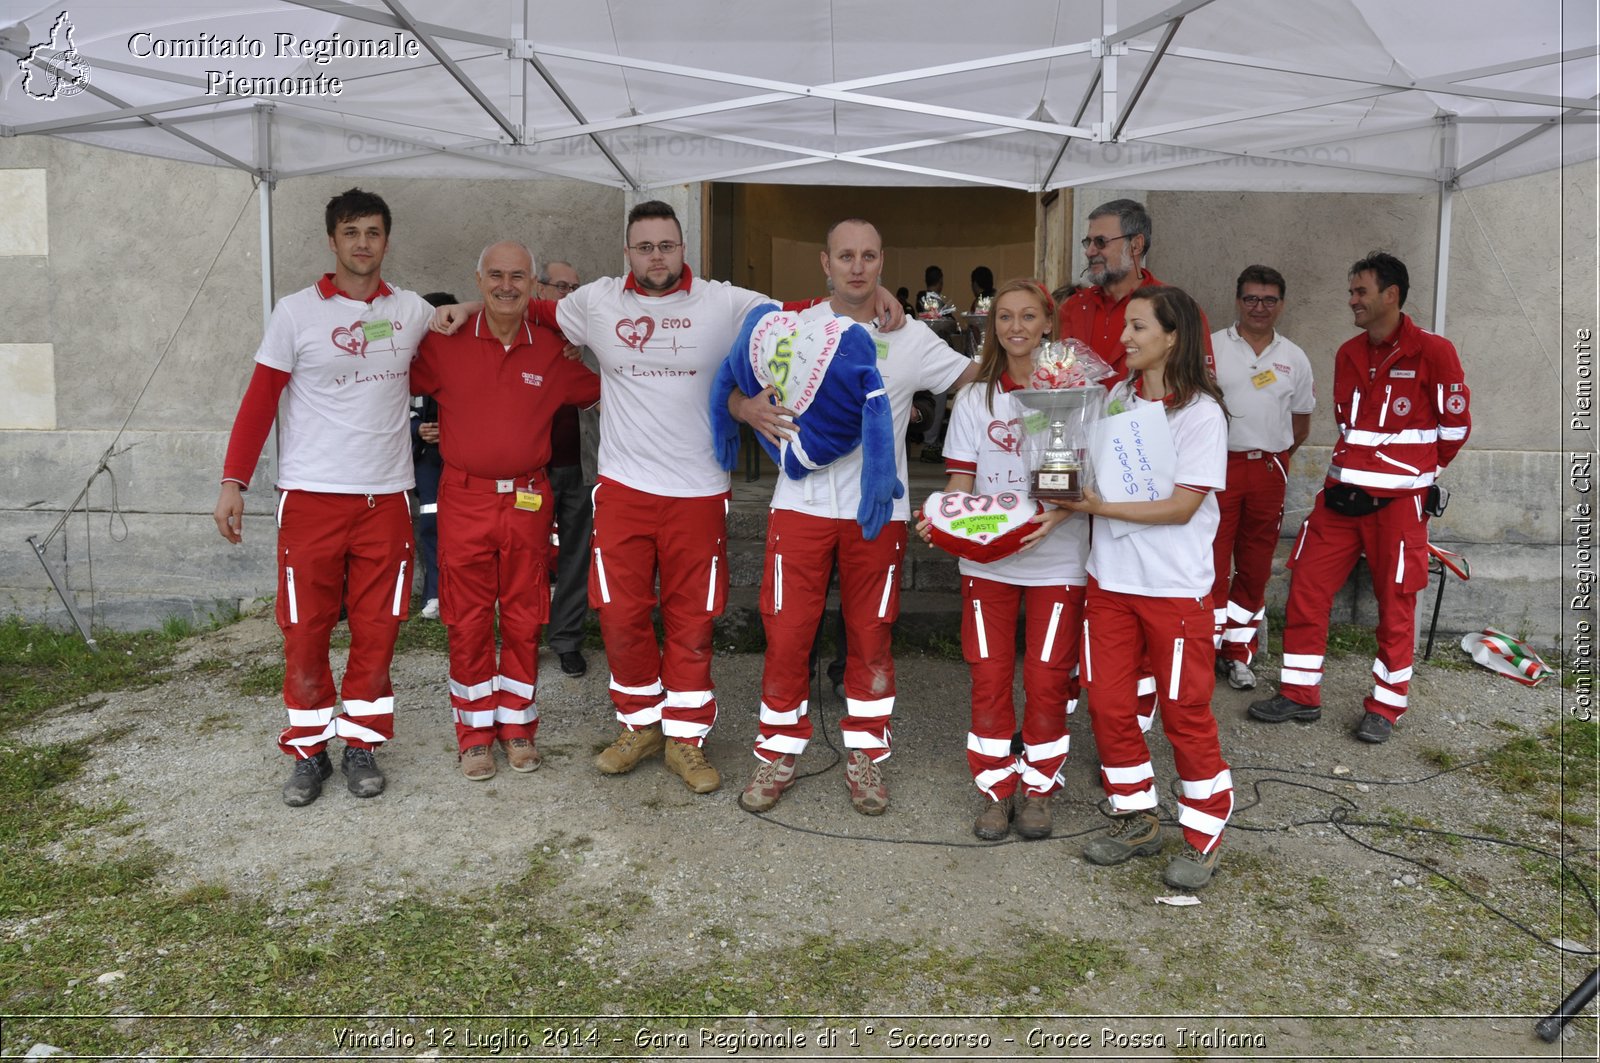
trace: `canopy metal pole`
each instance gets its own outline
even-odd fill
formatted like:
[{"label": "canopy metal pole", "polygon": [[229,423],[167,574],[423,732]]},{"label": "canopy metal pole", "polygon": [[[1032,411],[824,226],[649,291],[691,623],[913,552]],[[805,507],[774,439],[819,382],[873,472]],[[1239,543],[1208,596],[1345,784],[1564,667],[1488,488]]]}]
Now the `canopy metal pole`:
[{"label": "canopy metal pole", "polygon": [[1438,188],[1434,308],[1431,331],[1442,336],[1445,328],[1448,294],[1453,196],[1457,187],[1458,177],[1456,167],[1458,151],[1457,127],[1454,114],[1442,114],[1437,117],[1441,127],[1440,166],[1438,172]]},{"label": "canopy metal pole", "polygon": [[259,183],[259,201],[263,330],[269,321],[274,304],[273,264],[272,196],[276,176],[271,164],[271,128],[273,105],[263,104],[256,109],[257,161],[256,173]]}]

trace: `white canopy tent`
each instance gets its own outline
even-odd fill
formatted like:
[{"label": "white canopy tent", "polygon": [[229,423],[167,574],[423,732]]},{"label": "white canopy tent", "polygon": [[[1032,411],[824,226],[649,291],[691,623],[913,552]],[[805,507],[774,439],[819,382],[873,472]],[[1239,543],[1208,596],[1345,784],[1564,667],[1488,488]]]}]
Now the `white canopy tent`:
[{"label": "white canopy tent", "polygon": [[1000,5],[839,0],[823,6],[755,0],[737,6],[608,0],[558,5],[519,0],[189,0],[182,2],[7,0],[0,12],[0,47],[17,58],[0,77],[0,136],[55,135],[122,150],[242,169],[261,178],[264,259],[270,257],[270,186],[280,179],[333,172],[370,176],[582,179],[637,190],[704,181],[893,185],[983,185],[1039,192],[1086,184],[1164,190],[1439,191],[1438,324],[1442,323],[1451,191],[1596,157],[1597,17],[1591,0],[1535,0],[1515,13],[1488,0],[1340,0],[1268,5],[1255,0],[1010,0]]}]

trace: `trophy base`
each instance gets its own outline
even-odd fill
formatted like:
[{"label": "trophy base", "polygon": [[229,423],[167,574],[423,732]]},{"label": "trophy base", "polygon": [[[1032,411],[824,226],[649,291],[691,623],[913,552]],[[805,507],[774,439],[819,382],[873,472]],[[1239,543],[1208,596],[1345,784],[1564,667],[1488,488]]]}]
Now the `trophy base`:
[{"label": "trophy base", "polygon": [[1082,501],[1083,495],[1079,469],[1054,470],[1041,469],[1032,473],[1031,493],[1035,499],[1045,501]]}]

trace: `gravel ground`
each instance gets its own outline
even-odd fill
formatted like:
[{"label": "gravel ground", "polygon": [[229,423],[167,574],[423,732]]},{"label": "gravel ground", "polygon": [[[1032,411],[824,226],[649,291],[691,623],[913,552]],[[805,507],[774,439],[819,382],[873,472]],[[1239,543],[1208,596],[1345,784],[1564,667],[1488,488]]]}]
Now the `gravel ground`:
[{"label": "gravel ground", "polygon": [[[966,670],[958,661],[901,660],[889,813],[874,819],[853,814],[833,751],[819,740],[801,763],[805,778],[767,818],[746,815],[734,801],[751,767],[760,657],[724,654],[715,665],[722,716],[707,751],[726,778],[722,792],[696,797],[654,760],[627,776],[601,777],[588,762],[614,735],[602,653],[582,680],[563,678],[548,655],[541,691],[543,770],[471,784],[455,769],[442,654],[412,651],[395,661],[398,738],[380,756],[390,784],[380,799],[354,800],[335,777],[313,807],[290,810],[277,797],[287,764],[272,742],[282,722],[277,698],[237,696],[227,674],[189,667],[222,658],[242,666],[278,660],[279,636],[266,612],[188,642],[170,682],[60,710],[19,736],[30,743],[87,738],[115,729],[122,737],[96,746],[72,796],[88,804],[126,801],[135,829],[101,844],[153,843],[170,854],[173,888],[204,881],[277,900],[281,912],[312,901],[324,915],[360,921],[397,896],[475,894],[525,873],[530,854],[548,847],[566,872],[557,889],[574,898],[612,896],[622,882],[682,930],[669,941],[638,926],[596,946],[659,970],[700,963],[727,949],[782,951],[810,934],[912,940],[970,955],[1028,929],[1124,942],[1128,966],[1097,973],[1073,999],[995,997],[964,1002],[973,1016],[999,1009],[1051,1015],[1050,1036],[1089,1038],[1040,1048],[1061,1057],[1164,1058],[1185,1053],[1176,1028],[1245,1030],[1263,1042],[1197,1048],[1213,1058],[1595,1058],[1595,1021],[1582,1017],[1555,1046],[1534,1039],[1529,1014],[1546,1012],[1593,967],[1593,954],[1562,957],[1400,856],[1424,858],[1548,940],[1559,937],[1552,886],[1528,874],[1516,849],[1327,823],[1336,812],[1352,821],[1404,819],[1468,834],[1490,831],[1552,851],[1563,847],[1560,828],[1536,814],[1538,796],[1506,796],[1469,769],[1437,775],[1436,750],[1464,761],[1507,740],[1508,726],[1533,733],[1560,718],[1563,692],[1552,684],[1533,691],[1473,669],[1418,666],[1410,713],[1387,746],[1364,746],[1350,737],[1370,678],[1365,658],[1330,661],[1323,719],[1315,725],[1251,723],[1243,710],[1256,695],[1219,688],[1214,703],[1239,796],[1218,876],[1193,907],[1164,906],[1159,859],[1109,869],[1087,866],[1077,851],[1100,823],[1094,742],[1080,711],[1053,840],[978,844],[969,830],[979,805],[965,768]],[[934,1029],[1015,1033],[1027,1027],[972,1018],[928,1021]],[[862,1013],[888,1015],[927,996],[908,984],[905,1000],[863,1000]],[[1163,788],[1174,779],[1166,743],[1151,742]],[[840,705],[826,692],[816,701],[833,739]],[[1345,832],[1393,853],[1362,849]],[[1592,831],[1565,844],[1594,847]]]}]

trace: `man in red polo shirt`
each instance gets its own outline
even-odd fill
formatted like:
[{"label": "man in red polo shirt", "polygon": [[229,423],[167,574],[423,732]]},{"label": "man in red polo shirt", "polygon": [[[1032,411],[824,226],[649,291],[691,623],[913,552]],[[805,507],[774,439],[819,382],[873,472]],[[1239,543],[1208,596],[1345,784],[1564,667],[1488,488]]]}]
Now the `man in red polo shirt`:
[{"label": "man in red polo shirt", "polygon": [[[1163,284],[1142,266],[1152,243],[1152,222],[1143,205],[1134,200],[1120,199],[1102,204],[1089,213],[1087,234],[1081,242],[1087,262],[1084,274],[1092,286],[1079,289],[1060,302],[1058,336],[1082,340],[1113,368],[1115,375],[1101,382],[1108,389],[1127,376],[1121,336],[1125,326],[1125,312],[1133,292],[1143,286]],[[1211,363],[1209,328],[1202,315],[1207,361]]]},{"label": "man in red polo shirt", "polygon": [[[498,738],[514,771],[529,772],[538,769],[536,688],[538,634],[549,613],[547,554],[553,504],[547,472],[552,419],[561,405],[592,406],[599,398],[599,379],[581,363],[564,357],[564,342],[554,331],[529,323],[525,314],[536,276],[532,253],[524,246],[510,241],[493,244],[481,254],[476,275],[484,307],[453,335],[429,334],[411,370],[411,391],[434,396],[439,403],[442,468],[438,505],[440,617],[449,632],[450,690],[462,771],[470,781],[487,781],[497,773],[491,745]],[[496,667],[494,640],[497,608],[501,640],[500,661]]]}]

